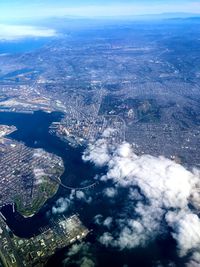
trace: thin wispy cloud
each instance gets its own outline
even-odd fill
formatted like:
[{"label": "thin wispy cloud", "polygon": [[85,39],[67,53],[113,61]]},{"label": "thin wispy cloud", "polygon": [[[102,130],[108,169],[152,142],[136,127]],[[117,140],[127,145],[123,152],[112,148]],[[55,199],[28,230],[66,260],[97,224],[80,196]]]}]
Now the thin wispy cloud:
[{"label": "thin wispy cloud", "polygon": [[0,24],[0,40],[4,40],[9,41],[21,39],[25,38],[36,37],[51,37],[56,36],[57,32],[53,29],[43,28],[31,26],[23,25],[14,25]]}]

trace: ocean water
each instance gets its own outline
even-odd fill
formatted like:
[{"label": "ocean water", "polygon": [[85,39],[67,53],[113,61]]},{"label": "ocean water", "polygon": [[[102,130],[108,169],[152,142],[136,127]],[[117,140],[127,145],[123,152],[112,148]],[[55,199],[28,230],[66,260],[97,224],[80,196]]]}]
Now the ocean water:
[{"label": "ocean water", "polygon": [[28,38],[20,40],[12,41],[0,41],[0,55],[3,54],[13,54],[27,52],[32,51],[38,49],[42,47],[50,41],[53,39],[51,38]]}]

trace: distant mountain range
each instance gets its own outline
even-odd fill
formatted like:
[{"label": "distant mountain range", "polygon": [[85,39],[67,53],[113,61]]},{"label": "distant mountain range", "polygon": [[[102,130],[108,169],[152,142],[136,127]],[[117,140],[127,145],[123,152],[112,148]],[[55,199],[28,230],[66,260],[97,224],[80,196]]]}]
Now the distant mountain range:
[{"label": "distant mountain range", "polygon": [[200,18],[200,14],[196,13],[187,13],[175,12],[173,13],[168,13],[154,14],[150,14],[134,16],[131,18],[146,19],[170,19],[174,18],[172,19],[179,18],[179,19],[186,18]]},{"label": "distant mountain range", "polygon": [[72,29],[85,28],[89,28],[96,25],[101,25],[103,24],[108,25],[112,24],[116,22],[118,23],[123,22],[128,22],[135,21],[139,22],[146,21],[159,21],[159,20],[172,22],[176,20],[176,21],[183,22],[191,22],[200,23],[200,14],[190,13],[163,13],[161,14],[156,14],[136,15],[132,16],[114,17],[116,16],[110,17],[90,17],[72,16],[68,15],[61,17],[52,17],[47,19],[41,20],[43,19],[33,20],[25,20],[18,22],[14,22],[14,24],[20,24],[24,25],[25,24],[39,26],[52,27],[56,29],[60,29],[68,27]]}]

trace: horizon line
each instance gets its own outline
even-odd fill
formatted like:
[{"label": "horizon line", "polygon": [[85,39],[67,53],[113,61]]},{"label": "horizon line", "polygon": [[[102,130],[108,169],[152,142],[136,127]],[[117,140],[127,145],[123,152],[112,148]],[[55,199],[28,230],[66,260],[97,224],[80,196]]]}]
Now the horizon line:
[{"label": "horizon line", "polygon": [[[160,13],[146,13],[142,14],[124,15],[111,15],[99,16],[93,15],[95,16],[88,15],[90,16],[76,15],[72,15],[68,14],[61,16],[54,15],[47,17],[36,17],[38,18],[28,16],[26,17],[21,18],[17,17],[12,18],[11,20],[20,20],[18,21],[27,20],[33,20],[37,21],[41,20],[60,19],[68,19],[66,18],[75,19],[90,19],[94,20],[109,19],[131,19],[138,18],[145,19],[145,17],[148,18],[161,18],[163,17],[164,19],[171,18],[177,18],[177,19],[181,18],[185,18],[200,17],[200,13],[182,12],[162,12]],[[1,24],[1,20],[0,18],[0,22]]]}]

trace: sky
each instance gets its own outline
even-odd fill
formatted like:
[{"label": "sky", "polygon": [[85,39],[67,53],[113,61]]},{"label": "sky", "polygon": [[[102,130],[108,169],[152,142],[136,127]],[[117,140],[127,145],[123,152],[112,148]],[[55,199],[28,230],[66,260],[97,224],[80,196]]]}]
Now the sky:
[{"label": "sky", "polygon": [[[11,41],[29,37],[52,37],[58,34],[55,29],[40,27],[42,21],[47,21],[52,18],[61,18],[66,17],[75,18],[79,17],[83,18],[102,18],[109,17],[120,18],[133,17],[139,15],[150,15],[168,13],[187,13],[200,14],[200,0],[120,0],[52,0],[32,0],[34,1],[26,0],[0,0],[0,41]],[[48,23],[44,24],[48,26]]]},{"label": "sky", "polygon": [[116,16],[129,16],[133,15],[154,14],[177,12],[200,13],[200,0],[120,0],[56,0],[36,0],[32,1],[28,0],[0,0],[0,22],[7,22],[15,20],[20,20],[26,18],[36,19],[41,18],[55,17],[70,16],[93,17]]}]

